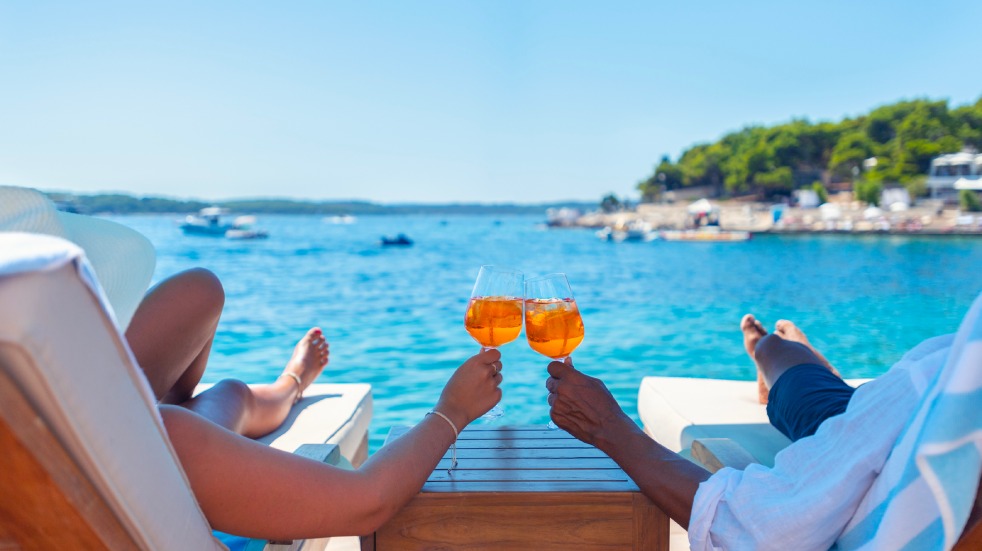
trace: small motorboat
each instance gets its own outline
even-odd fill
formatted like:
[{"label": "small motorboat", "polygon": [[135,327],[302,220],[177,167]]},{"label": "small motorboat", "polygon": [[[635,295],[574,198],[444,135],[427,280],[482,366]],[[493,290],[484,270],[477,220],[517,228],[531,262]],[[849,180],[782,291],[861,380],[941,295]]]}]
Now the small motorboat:
[{"label": "small motorboat", "polygon": [[413,241],[409,237],[402,233],[401,233],[394,237],[384,236],[381,239],[381,246],[409,246],[413,245]]},{"label": "small motorboat", "polygon": [[747,231],[720,230],[718,226],[709,226],[697,229],[679,230],[664,230],[660,232],[661,239],[668,241],[713,242],[740,242],[749,240],[751,237],[751,233]]},{"label": "small motorboat", "polygon": [[253,216],[239,216],[230,223],[223,220],[221,216],[229,214],[227,210],[220,207],[208,207],[203,209],[196,215],[188,215],[180,226],[181,230],[186,234],[203,236],[224,237],[231,239],[260,239],[268,237],[268,232],[254,227],[257,219]]},{"label": "small motorboat", "polygon": [[653,231],[651,225],[642,220],[634,220],[626,224],[616,224],[613,226],[607,226],[595,233],[602,240],[616,242],[633,241],[637,242],[650,241],[657,237],[657,233]]}]

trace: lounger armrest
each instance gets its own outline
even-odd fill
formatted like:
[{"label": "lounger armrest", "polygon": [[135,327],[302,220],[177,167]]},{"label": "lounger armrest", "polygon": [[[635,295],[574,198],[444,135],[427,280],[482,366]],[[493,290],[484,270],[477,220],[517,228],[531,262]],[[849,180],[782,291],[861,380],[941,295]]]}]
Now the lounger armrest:
[{"label": "lounger armrest", "polygon": [[293,453],[296,455],[312,459],[324,463],[337,466],[341,457],[340,447],[336,444],[320,443],[322,444],[303,444],[296,449]]},{"label": "lounger armrest", "polygon": [[745,469],[748,465],[759,462],[753,456],[735,441],[727,438],[706,438],[694,440],[691,446],[692,456],[702,465],[710,471],[714,473],[724,467],[729,467],[740,470]]}]

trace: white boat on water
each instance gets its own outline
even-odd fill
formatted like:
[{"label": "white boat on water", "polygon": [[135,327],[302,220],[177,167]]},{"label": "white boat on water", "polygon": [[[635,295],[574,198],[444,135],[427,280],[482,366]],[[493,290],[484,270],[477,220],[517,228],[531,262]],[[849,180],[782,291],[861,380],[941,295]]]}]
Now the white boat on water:
[{"label": "white boat on water", "polygon": [[547,219],[546,224],[550,227],[570,227],[575,226],[582,213],[578,209],[568,208],[551,208],[547,209],[546,214]]},{"label": "white boat on water", "polygon": [[633,220],[625,224],[616,224],[613,226],[607,226],[595,233],[602,240],[616,242],[633,241],[637,242],[646,241],[650,241],[657,238],[657,234],[653,229],[650,224],[642,220]]},{"label": "white boat on water", "polygon": [[198,214],[187,215],[180,228],[185,234],[190,235],[221,237],[232,239],[255,239],[268,237],[268,232],[255,228],[256,218],[252,216],[238,216],[231,222],[226,222],[222,217],[228,214],[228,210],[215,206],[201,209]]},{"label": "white boat on water", "polygon": [[709,226],[696,229],[680,230],[664,230],[660,232],[661,239],[668,241],[722,242],[740,242],[749,240],[752,234],[747,231],[721,230],[718,226]]},{"label": "white boat on water", "polygon": [[351,215],[339,215],[331,216],[324,218],[324,221],[328,223],[335,224],[343,225],[352,224],[356,222],[356,217]]}]

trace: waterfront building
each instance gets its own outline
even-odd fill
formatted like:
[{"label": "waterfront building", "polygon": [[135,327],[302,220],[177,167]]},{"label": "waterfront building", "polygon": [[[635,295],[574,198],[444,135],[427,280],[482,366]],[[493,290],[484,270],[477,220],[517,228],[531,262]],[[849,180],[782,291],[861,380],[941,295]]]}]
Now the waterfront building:
[{"label": "waterfront building", "polygon": [[958,153],[942,155],[932,160],[929,171],[927,185],[932,198],[941,199],[952,202],[956,202],[960,191],[964,189],[972,190],[977,192],[982,191],[982,155],[973,150],[964,150]]}]

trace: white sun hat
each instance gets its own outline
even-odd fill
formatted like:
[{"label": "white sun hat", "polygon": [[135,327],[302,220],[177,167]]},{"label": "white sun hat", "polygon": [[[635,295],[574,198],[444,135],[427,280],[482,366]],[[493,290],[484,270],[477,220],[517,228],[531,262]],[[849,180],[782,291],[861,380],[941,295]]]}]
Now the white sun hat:
[{"label": "white sun hat", "polygon": [[145,236],[126,226],[105,219],[59,211],[51,200],[37,190],[10,186],[0,186],[0,231],[34,233],[51,235],[72,241],[84,250],[111,305],[120,331],[125,331],[151,280],[155,265],[155,251],[153,245]]}]

